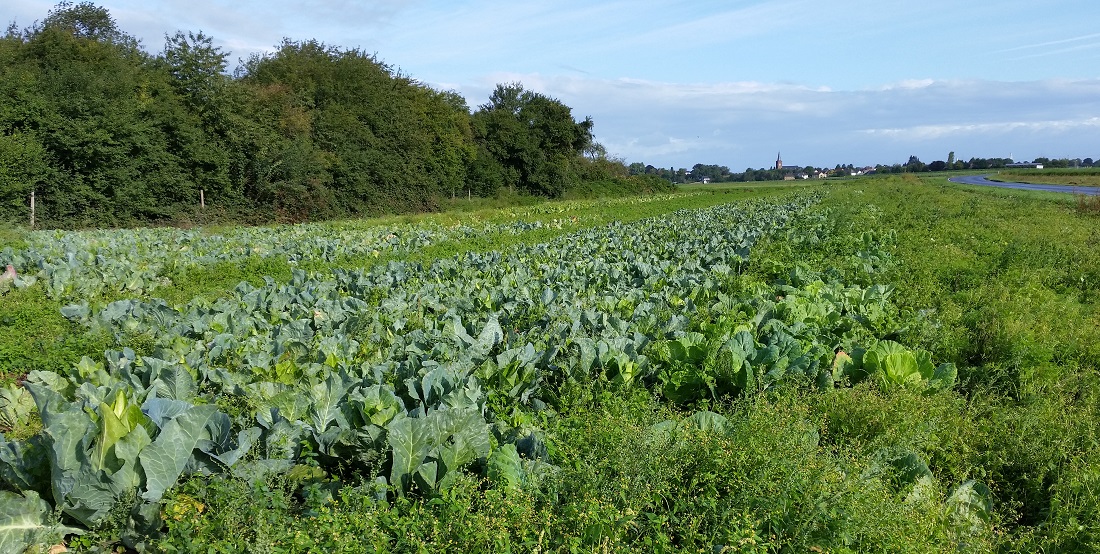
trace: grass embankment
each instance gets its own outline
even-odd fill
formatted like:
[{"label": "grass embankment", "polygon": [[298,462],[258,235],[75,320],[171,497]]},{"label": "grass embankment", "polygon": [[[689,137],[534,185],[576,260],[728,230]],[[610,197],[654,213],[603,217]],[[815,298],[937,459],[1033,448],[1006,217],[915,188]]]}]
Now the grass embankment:
[{"label": "grass embankment", "polygon": [[881,210],[878,225],[898,230],[897,300],[903,307],[923,315],[909,331],[904,342],[925,347],[962,367],[959,399],[936,399],[921,411],[933,414],[959,401],[958,410],[941,428],[932,417],[924,422],[933,471],[954,476],[979,475],[993,489],[999,521],[999,550],[1012,551],[1080,552],[1100,549],[1100,402],[1100,309],[1096,303],[1100,282],[1100,254],[1096,249],[1096,216],[1078,211],[1072,197],[1012,191],[960,191],[935,178],[916,184],[892,183],[832,197],[846,205],[872,205]]},{"label": "grass embankment", "polygon": [[1089,187],[1100,187],[1100,169],[1035,169],[1027,170],[999,171],[995,176],[995,180],[1009,182],[1013,181],[1038,184],[1048,184]]}]

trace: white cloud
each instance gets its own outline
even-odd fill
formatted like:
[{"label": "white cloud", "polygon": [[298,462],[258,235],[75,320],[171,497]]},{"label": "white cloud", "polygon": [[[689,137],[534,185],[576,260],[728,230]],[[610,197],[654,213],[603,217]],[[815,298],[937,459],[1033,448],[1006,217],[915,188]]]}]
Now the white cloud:
[{"label": "white cloud", "polygon": [[1023,50],[1027,50],[1065,44],[1085,40],[1090,40],[1100,38],[1100,33],[1093,33],[1086,35],[1038,43],[1018,46],[1000,50],[997,52],[1009,52]]},{"label": "white cloud", "polygon": [[777,29],[790,28],[799,24],[812,24],[813,13],[806,8],[813,5],[807,0],[785,0],[781,1],[759,2],[749,6],[706,13],[692,19],[668,25],[660,25],[649,32],[635,35],[626,40],[626,45],[647,45],[658,43],[674,48],[678,46],[697,47],[700,43],[709,44],[728,41],[734,37],[742,38],[767,34]]},{"label": "white cloud", "polygon": [[913,90],[927,88],[937,83],[932,79],[908,79],[897,83],[887,84],[880,88],[879,90],[886,91],[898,89],[907,90]]},{"label": "white cloud", "polygon": [[868,129],[860,131],[869,135],[881,136],[893,139],[916,140],[930,140],[965,135],[983,135],[992,137],[1017,131],[1026,131],[1036,133],[1058,133],[1082,129],[1100,128],[1100,117],[1092,117],[1085,119],[1075,119],[1044,121],[1020,121],[968,124],[952,124],[924,125],[905,128],[881,129]]},{"label": "white cloud", "polygon": [[499,73],[485,77],[473,86],[460,87],[474,105],[482,103],[495,83],[519,81],[527,88],[558,98],[574,109],[575,117],[594,116],[597,137],[614,155],[659,166],[689,167],[695,163],[719,163],[735,169],[768,166],[779,149],[795,163],[832,166],[836,163],[874,164],[906,159],[912,153],[941,160],[949,150],[967,150],[979,157],[995,156],[1006,150],[1058,156],[1087,156],[1100,122],[1100,80],[1053,80],[1017,83],[967,80],[910,80],[868,89],[840,90],[794,84],[751,82],[677,84],[636,79],[599,79],[577,74],[563,75]]}]

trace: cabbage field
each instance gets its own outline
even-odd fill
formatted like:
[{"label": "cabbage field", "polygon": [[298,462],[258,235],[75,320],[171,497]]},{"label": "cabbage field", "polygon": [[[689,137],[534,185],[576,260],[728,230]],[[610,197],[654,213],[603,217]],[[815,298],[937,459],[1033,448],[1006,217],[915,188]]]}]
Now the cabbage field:
[{"label": "cabbage field", "polygon": [[[990,322],[1010,308],[986,288],[1004,274],[1032,286],[1028,308],[1050,308],[1073,291],[1017,273],[1013,255],[1029,252],[1025,238],[994,245],[934,227],[896,199],[903,194],[922,194],[924,210],[950,202],[1031,203],[1034,209],[1067,210],[1061,203],[1027,197],[982,197],[925,183],[862,181],[832,189],[804,189],[734,201],[696,193],[690,210],[671,195],[638,202],[551,204],[470,224],[441,224],[433,221],[376,226],[365,222],[213,231],[173,229],[37,232],[0,251],[0,265],[11,265],[16,275],[0,283],[5,300],[55,307],[67,331],[108,347],[59,370],[5,369],[12,381],[0,392],[0,552],[20,552],[33,545],[105,550],[118,545],[141,551],[886,551],[904,544],[915,550],[1010,550],[1036,544],[1096,545],[1096,423],[1047,423],[1050,452],[1039,480],[995,456],[1005,429],[1031,429],[1030,420],[1009,417],[1058,410],[1033,393],[1076,387],[1060,409],[1098,409],[1089,400],[1097,348],[1083,343],[1091,336],[1086,325],[1070,347]],[[212,265],[278,260],[289,276],[256,275],[237,286],[166,301],[176,278]],[[629,218],[616,215],[654,205],[669,205],[652,217]],[[1096,315],[1090,297],[1072,297],[1077,315]],[[415,254],[444,243],[455,253],[429,259]],[[991,278],[975,260],[999,251]],[[1095,476],[1086,482],[1061,479],[1073,467]],[[1082,280],[1096,278],[1095,258],[1083,258]],[[930,260],[917,251],[919,245],[949,248]],[[961,216],[942,206],[941,223]]]}]

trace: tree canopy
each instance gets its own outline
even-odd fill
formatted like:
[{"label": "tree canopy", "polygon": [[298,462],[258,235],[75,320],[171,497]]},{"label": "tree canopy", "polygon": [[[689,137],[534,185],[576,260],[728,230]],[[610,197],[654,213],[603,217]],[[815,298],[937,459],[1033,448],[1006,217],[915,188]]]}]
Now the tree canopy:
[{"label": "tree canopy", "polygon": [[[46,227],[113,226],[191,220],[288,221],[434,209],[439,200],[461,191],[488,196],[504,190],[556,198],[595,175],[651,189],[652,183],[631,177],[620,162],[606,158],[593,140],[591,119],[575,120],[568,105],[516,83],[499,85],[487,102],[472,113],[461,95],[425,86],[370,54],[307,40],[286,40],[269,53],[253,56],[228,75],[228,55],[206,34],[180,31],[165,37],[163,50],[153,55],[119,28],[107,10],[88,2],[58,4],[44,19],[20,31],[14,23],[0,40],[0,218],[25,221],[31,191],[37,195],[37,220]],[[199,214],[200,191],[208,209]]]},{"label": "tree canopy", "polygon": [[572,118],[571,108],[559,101],[536,92],[525,90],[520,83],[498,84],[487,103],[479,106],[472,119],[475,136],[487,161],[483,166],[480,178],[484,179],[482,186],[489,188],[504,186],[550,197],[558,197],[577,180],[576,163],[593,144],[591,117],[578,122]]}]

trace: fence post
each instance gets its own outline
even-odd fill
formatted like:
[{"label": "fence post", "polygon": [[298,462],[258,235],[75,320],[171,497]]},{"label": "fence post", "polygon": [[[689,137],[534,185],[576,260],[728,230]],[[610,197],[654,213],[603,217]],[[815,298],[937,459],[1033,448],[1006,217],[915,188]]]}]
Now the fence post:
[{"label": "fence post", "polygon": [[201,209],[205,209],[204,189],[200,189],[200,205]]},{"label": "fence post", "polygon": [[35,226],[35,191],[32,190],[30,197],[30,228],[33,230]]}]

